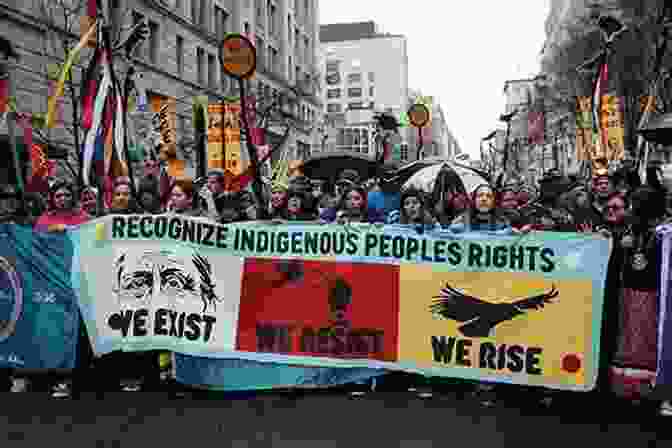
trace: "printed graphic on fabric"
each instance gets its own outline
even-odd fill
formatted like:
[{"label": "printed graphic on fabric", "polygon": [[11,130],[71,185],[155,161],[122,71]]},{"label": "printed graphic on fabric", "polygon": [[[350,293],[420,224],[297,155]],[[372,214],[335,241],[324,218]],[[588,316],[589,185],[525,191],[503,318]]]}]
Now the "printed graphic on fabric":
[{"label": "printed graphic on fabric", "polygon": [[204,313],[210,308],[215,309],[219,300],[214,291],[215,285],[212,273],[212,266],[207,258],[195,252],[188,263],[179,258],[172,252],[167,250],[153,251],[145,251],[137,260],[128,259],[128,253],[124,252],[116,259],[114,266],[115,284],[113,291],[116,295],[120,306],[125,308],[146,307],[149,302],[166,301],[176,304],[183,304],[189,301],[202,300]]},{"label": "printed graphic on fabric", "polygon": [[15,269],[14,264],[4,257],[0,257],[0,343],[4,341],[14,334],[18,320],[20,319],[23,309],[23,294],[21,282]]},{"label": "printed graphic on fabric", "polygon": [[240,312],[238,324],[237,348],[243,351],[306,355],[342,358],[363,358],[395,361],[398,332],[398,266],[320,261],[272,260],[248,258],[245,263],[242,285]]},{"label": "printed graphic on fabric", "polygon": [[549,292],[508,303],[491,303],[481,299],[467,295],[447,284],[442,288],[439,296],[434,296],[435,301],[430,307],[430,312],[441,317],[463,323],[458,329],[464,336],[476,338],[492,336],[492,332],[497,325],[503,322],[511,320],[516,317],[525,314],[529,310],[541,309],[559,295],[554,285]]}]

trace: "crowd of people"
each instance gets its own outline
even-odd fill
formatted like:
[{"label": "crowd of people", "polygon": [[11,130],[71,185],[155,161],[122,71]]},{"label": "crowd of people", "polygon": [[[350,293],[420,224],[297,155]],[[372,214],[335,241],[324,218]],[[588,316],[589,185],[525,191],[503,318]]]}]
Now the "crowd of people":
[{"label": "crowd of people", "polygon": [[[484,231],[505,235],[540,231],[563,232],[592,232],[614,241],[606,285],[598,392],[603,396],[639,400],[647,396],[655,374],[657,361],[658,279],[660,260],[655,235],[656,227],[668,220],[667,194],[654,169],[650,169],[646,185],[631,171],[594,173],[587,182],[548,172],[535,189],[516,183],[499,182],[495,185],[485,182],[468,194],[454,172],[447,166],[439,172],[432,193],[414,189],[390,189],[381,178],[362,179],[355,170],[343,170],[331,186],[326,179],[311,179],[299,174],[282,183],[268,184],[267,200],[260,204],[258,196],[246,190],[233,193],[227,192],[224,172],[212,169],[203,180],[180,179],[167,182],[160,176],[158,163],[147,160],[144,175],[134,185],[128,177],[118,177],[106,187],[102,198],[94,187],[78,188],[75,183],[60,179],[51,183],[48,194],[18,193],[14,186],[0,186],[0,222],[31,226],[40,231],[58,232],[107,214],[167,213],[206,217],[221,223],[264,220],[280,223],[290,222],[391,224],[411,227],[418,231],[441,229],[455,232]],[[47,375],[37,376],[28,381],[5,369],[0,377],[0,390],[31,390],[51,393],[55,396],[77,396],[95,378],[94,390],[164,390],[169,383],[172,390],[179,390],[169,379],[162,378],[157,353],[115,353],[93,360],[85,328],[81,325],[80,346],[75,369],[70,380]],[[479,384],[474,393],[486,406],[503,396],[502,387]],[[435,381],[430,379],[420,383],[424,396],[430,396]],[[663,415],[672,415],[672,405],[661,399],[662,405],[658,408]],[[130,375],[143,380],[132,386],[121,382]],[[541,398],[548,402],[555,395],[545,390]],[[418,387],[417,377],[410,386]]]}]

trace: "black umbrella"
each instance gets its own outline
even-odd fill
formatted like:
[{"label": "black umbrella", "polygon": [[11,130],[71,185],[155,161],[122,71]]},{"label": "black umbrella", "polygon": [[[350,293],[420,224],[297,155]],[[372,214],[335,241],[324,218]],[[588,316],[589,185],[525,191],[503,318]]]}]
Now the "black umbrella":
[{"label": "black umbrella", "polygon": [[394,170],[389,171],[381,178],[381,188],[385,191],[399,191],[406,182],[415,174],[421,170],[432,166],[444,163],[444,160],[418,160],[406,164]]},{"label": "black umbrella", "polygon": [[668,113],[655,118],[654,118],[648,123],[640,128],[639,131],[646,140],[657,144],[668,145],[672,144],[672,113]]},{"label": "black umbrella", "polygon": [[346,169],[351,169],[356,171],[362,180],[372,177],[379,176],[384,176],[389,169],[376,163],[374,159],[366,155],[349,152],[329,152],[316,155],[305,161],[301,168],[304,174],[311,179],[322,179],[333,184],[340,172]]}]

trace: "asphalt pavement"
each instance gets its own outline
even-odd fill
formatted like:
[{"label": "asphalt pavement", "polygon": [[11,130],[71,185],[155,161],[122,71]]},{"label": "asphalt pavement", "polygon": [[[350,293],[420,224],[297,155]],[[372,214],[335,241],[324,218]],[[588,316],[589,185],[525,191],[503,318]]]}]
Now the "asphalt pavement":
[{"label": "asphalt pavement", "polygon": [[435,446],[447,447],[458,446],[497,448],[610,446],[619,447],[672,447],[671,418],[654,417],[652,411],[643,407],[632,408],[590,403],[585,394],[556,397],[550,408],[516,400],[515,395],[490,407],[483,407],[477,399],[448,391],[436,393],[432,399],[422,399],[410,392],[376,392],[354,399],[342,391],[309,391],[301,394],[285,392],[233,394],[207,394],[199,398],[169,399],[166,394],[135,393],[131,392],[106,394],[103,400],[86,393],[78,400],[57,400],[38,393],[9,393],[1,396],[0,443],[1,447],[38,446],[130,447],[150,443],[152,448],[175,446],[194,448],[201,446],[254,447],[283,447],[302,448],[380,446],[419,448]]}]

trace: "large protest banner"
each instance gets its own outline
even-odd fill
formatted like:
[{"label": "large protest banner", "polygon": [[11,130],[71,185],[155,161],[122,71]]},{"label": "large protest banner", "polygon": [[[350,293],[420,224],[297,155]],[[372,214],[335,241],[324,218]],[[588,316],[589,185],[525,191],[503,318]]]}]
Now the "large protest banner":
[{"label": "large protest banner", "polygon": [[77,254],[69,237],[64,235],[52,235],[33,231],[31,227],[3,224],[0,227],[0,367],[29,371],[46,369],[63,370],[73,369],[79,327],[78,323],[76,291],[78,269],[76,258]]},{"label": "large protest banner", "polygon": [[237,359],[313,367],[340,367],[403,370],[433,375],[534,385],[571,390],[592,389],[597,375],[603,289],[610,249],[609,240],[591,235],[536,232],[525,236],[505,236],[440,232],[417,233],[400,227],[242,224],[220,225],[198,219],[165,215],[157,216],[111,216],[83,227],[82,234],[82,270],[88,286],[82,288],[82,303],[95,351],[166,349],[216,359]]}]

